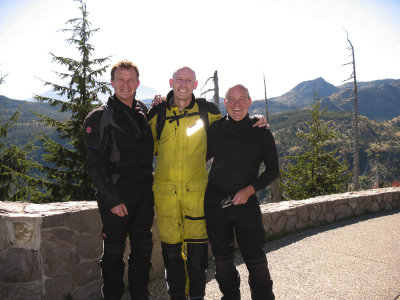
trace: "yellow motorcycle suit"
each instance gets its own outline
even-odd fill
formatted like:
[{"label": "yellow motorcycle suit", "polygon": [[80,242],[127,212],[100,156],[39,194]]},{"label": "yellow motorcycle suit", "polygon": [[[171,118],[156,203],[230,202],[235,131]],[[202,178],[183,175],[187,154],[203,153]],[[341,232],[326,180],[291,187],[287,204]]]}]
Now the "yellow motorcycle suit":
[{"label": "yellow motorcycle suit", "polygon": [[[159,106],[155,106],[149,113],[149,123],[153,134],[155,154],[157,158],[153,187],[157,219],[161,240],[166,243],[173,244],[184,242],[202,242],[207,241],[204,213],[204,194],[207,183],[208,173],[206,167],[207,138],[205,128],[200,123],[199,106],[193,94],[191,104],[182,111],[176,106],[172,106],[173,100],[172,90],[167,97],[167,106],[165,110],[165,122],[159,140],[157,136],[157,115]],[[221,114],[213,103],[207,102],[206,108],[208,117],[209,125],[221,118]]]}]

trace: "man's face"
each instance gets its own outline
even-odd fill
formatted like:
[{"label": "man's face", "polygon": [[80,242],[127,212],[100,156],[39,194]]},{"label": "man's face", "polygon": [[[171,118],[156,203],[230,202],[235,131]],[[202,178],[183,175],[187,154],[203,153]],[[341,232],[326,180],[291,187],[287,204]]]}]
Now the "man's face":
[{"label": "man's face", "polygon": [[244,87],[240,86],[233,86],[228,92],[226,97],[224,101],[225,106],[229,115],[233,120],[238,121],[242,120],[247,114],[252,100],[248,96],[248,92]]},{"label": "man's face", "polygon": [[125,103],[130,103],[133,99],[136,91],[140,83],[137,76],[135,69],[131,68],[118,68],[115,72],[114,76],[114,80],[111,80],[111,84],[114,89],[116,95],[118,99]]},{"label": "man's face", "polygon": [[173,79],[170,79],[170,85],[172,89],[173,87],[174,96],[176,100],[185,101],[191,101],[192,97],[193,90],[196,89],[198,83],[195,79],[195,75],[191,69],[187,68],[182,68],[177,71]]}]

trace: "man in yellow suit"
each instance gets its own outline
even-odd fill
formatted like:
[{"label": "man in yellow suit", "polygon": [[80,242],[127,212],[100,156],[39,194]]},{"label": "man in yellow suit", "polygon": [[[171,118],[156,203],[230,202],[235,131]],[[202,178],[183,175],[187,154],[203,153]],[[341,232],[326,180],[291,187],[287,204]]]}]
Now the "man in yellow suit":
[{"label": "man in yellow suit", "polygon": [[205,277],[208,261],[208,243],[204,213],[204,194],[207,183],[206,156],[207,144],[206,129],[208,125],[221,118],[221,113],[215,105],[202,99],[195,99],[193,92],[198,83],[194,71],[187,66],[176,71],[170,81],[171,90],[168,94],[166,101],[152,108],[149,113],[148,118],[152,130],[157,158],[157,164],[155,172],[155,181],[153,187],[158,226],[162,243],[162,250],[169,293],[172,299],[186,299],[186,272],[189,280],[188,291],[190,299],[203,299],[205,293],[206,277]]}]

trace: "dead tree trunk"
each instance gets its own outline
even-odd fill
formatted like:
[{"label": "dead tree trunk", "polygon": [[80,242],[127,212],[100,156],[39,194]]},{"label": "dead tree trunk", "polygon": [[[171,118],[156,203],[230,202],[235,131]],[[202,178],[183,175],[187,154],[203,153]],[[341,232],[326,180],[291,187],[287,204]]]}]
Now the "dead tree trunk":
[{"label": "dead tree trunk", "polygon": [[205,87],[208,82],[208,81],[212,79],[214,83],[214,87],[213,89],[209,89],[204,92],[201,93],[200,96],[205,95],[205,98],[207,93],[207,92],[214,91],[214,97],[213,95],[214,102],[218,108],[219,110],[219,91],[218,78],[218,74],[216,69],[213,76],[207,79],[201,90]]},{"label": "dead tree trunk", "polygon": [[359,167],[360,164],[359,159],[359,125],[358,102],[357,84],[356,75],[356,68],[355,59],[354,48],[348,36],[348,32],[346,31],[347,36],[347,40],[349,44],[349,50],[351,50],[352,61],[347,64],[351,64],[353,68],[353,72],[349,79],[353,79],[354,104],[354,118],[353,122],[354,138],[354,190],[360,190],[359,177],[359,172],[360,174]]},{"label": "dead tree trunk", "polygon": [[213,77],[214,85],[214,101],[215,105],[219,108],[219,89],[218,80],[218,76],[217,69],[214,73],[214,79]]},{"label": "dead tree trunk", "polygon": [[[273,181],[270,185],[271,193],[271,202],[278,202],[282,201],[282,194],[279,185],[279,180],[280,178],[279,177]],[[269,121],[268,104],[267,94],[266,89],[266,85],[265,76],[263,73],[264,81],[264,85],[265,105],[265,115],[267,122]]]}]

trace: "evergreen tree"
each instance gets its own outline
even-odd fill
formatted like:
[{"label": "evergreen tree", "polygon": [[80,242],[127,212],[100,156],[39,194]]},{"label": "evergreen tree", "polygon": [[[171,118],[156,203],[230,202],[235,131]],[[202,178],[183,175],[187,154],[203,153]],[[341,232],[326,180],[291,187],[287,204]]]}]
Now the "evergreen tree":
[{"label": "evergreen tree", "polygon": [[28,158],[28,153],[32,151],[32,146],[30,145],[22,149],[14,145],[7,146],[5,140],[8,134],[8,130],[17,122],[20,114],[19,109],[3,125],[0,115],[0,197],[0,201],[31,201],[36,202],[43,198],[43,188],[46,182],[37,176],[31,173],[32,170],[40,170],[40,165]]},{"label": "evergreen tree", "polygon": [[79,2],[81,15],[79,18],[70,19],[66,23],[69,27],[60,31],[71,33],[71,37],[66,40],[68,44],[74,45],[79,52],[79,60],[57,56],[50,52],[53,61],[68,68],[66,72],[55,72],[61,81],[70,80],[67,86],[44,81],[44,86],[51,86],[53,91],[60,97],[65,96],[69,100],[65,101],[36,95],[35,98],[52,106],[60,106],[60,112],[71,111],[71,118],[66,121],[58,121],[44,115],[37,114],[46,125],[54,127],[63,144],[44,135],[41,136],[45,152],[43,159],[46,163],[44,170],[47,178],[52,184],[47,187],[49,197],[44,201],[62,201],[94,199],[93,186],[85,169],[86,149],[84,141],[82,125],[86,116],[94,107],[99,106],[101,102],[98,97],[98,93],[111,93],[108,83],[96,79],[106,72],[108,65],[103,66],[111,57],[91,59],[94,48],[89,42],[91,36],[100,29],[91,29],[86,6],[83,0],[74,0]]},{"label": "evergreen tree", "polygon": [[281,187],[283,189],[285,198],[292,199],[304,199],[321,195],[343,192],[351,174],[348,174],[348,166],[347,162],[341,162],[338,155],[338,148],[328,152],[329,142],[336,138],[337,134],[325,123],[320,120],[320,104],[319,99],[315,97],[311,113],[311,121],[307,123],[309,129],[308,133],[302,132],[297,135],[307,142],[309,150],[303,154],[295,156],[288,156],[284,159],[290,161],[285,170],[281,171],[282,176]]}]

